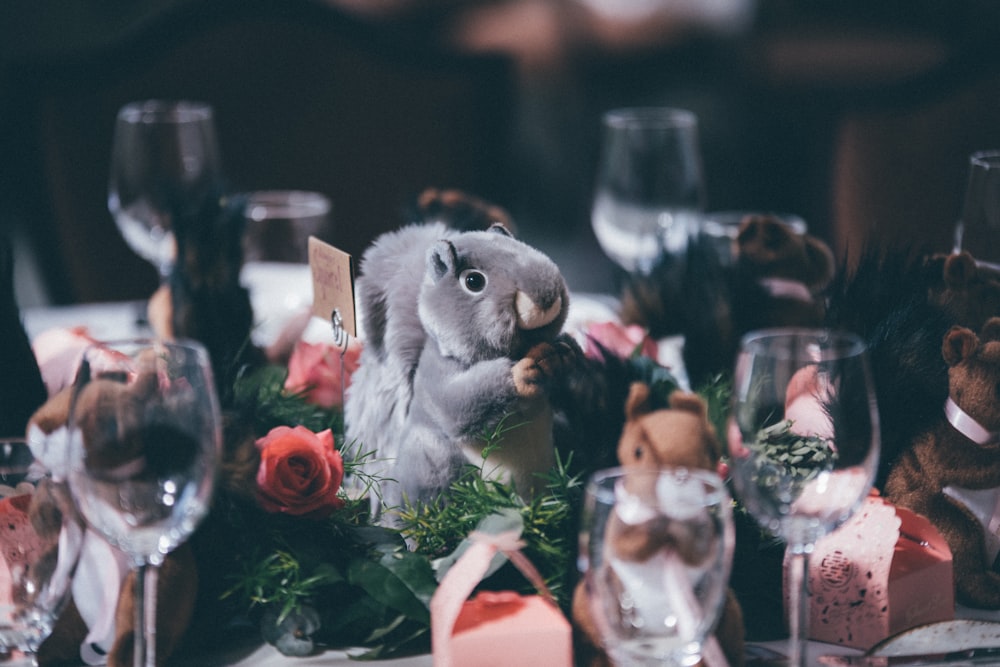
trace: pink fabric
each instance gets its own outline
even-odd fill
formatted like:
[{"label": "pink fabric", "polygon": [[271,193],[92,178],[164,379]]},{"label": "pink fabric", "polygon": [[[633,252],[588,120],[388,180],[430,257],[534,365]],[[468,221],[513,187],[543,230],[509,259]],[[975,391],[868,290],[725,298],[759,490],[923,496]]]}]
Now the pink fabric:
[{"label": "pink fabric", "polygon": [[651,338],[643,327],[636,325],[622,325],[616,322],[602,322],[591,324],[586,331],[585,355],[589,358],[601,360],[602,356],[601,347],[620,358],[627,359],[635,353],[656,360],[658,351],[657,343]]},{"label": "pink fabric", "polygon": [[55,328],[40,333],[32,342],[32,348],[44,382],[50,396],[71,385],[74,379],[85,348],[97,341],[89,333],[86,327],[74,327],[72,328]]}]

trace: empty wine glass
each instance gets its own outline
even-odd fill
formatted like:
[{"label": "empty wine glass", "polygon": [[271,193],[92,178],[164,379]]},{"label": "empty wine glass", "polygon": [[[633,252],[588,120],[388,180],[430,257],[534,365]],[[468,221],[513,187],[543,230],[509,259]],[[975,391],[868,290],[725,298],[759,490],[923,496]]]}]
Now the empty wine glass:
[{"label": "empty wine glass", "polygon": [[135,666],[142,667],[156,666],[156,571],[167,555],[190,536],[208,511],[221,444],[219,409],[208,356],[202,345],[189,341],[168,342],[138,339],[96,344],[86,349],[72,391],[68,477],[71,494],[83,517],[96,532],[126,554],[137,571],[135,590]]},{"label": "empty wine glass", "polygon": [[686,110],[658,107],[613,109],[603,115],[601,146],[592,211],[592,225],[596,238],[606,255],[629,273],[648,274],[663,252],[680,255],[686,250],[689,238],[696,230],[700,214],[704,207],[703,179],[696,114]]},{"label": "empty wine glass", "polygon": [[705,644],[721,614],[730,574],[734,544],[731,499],[720,476],[710,472],[680,468],[613,468],[595,472],[586,486],[580,536],[581,563],[591,616],[602,646],[616,665],[693,665],[700,662]]},{"label": "empty wine glass", "polygon": [[995,270],[1000,270],[1000,150],[975,151],[970,157],[969,176],[961,217],[956,226],[954,251],[966,250],[981,263]]},{"label": "empty wine glass", "polygon": [[817,539],[837,528],[853,514],[870,491],[876,471],[880,447],[877,407],[865,343],[854,334],[821,329],[774,329],[749,333],[742,339],[733,378],[733,395],[727,436],[733,485],[737,497],[762,526],[785,540],[787,555],[788,618],[791,635],[789,665],[799,667],[806,664],[808,633],[808,557]]},{"label": "empty wine glass", "polygon": [[176,251],[172,222],[176,216],[199,210],[208,197],[220,197],[222,176],[212,108],[203,102],[148,100],[124,105],[117,114],[112,149],[108,196],[109,209],[126,243],[139,255],[156,266],[163,282],[168,277],[174,263]]},{"label": "empty wine glass", "polygon": [[83,528],[71,503],[64,479],[59,478],[58,461],[47,461],[35,456],[27,442],[20,438],[2,438],[0,442],[0,515],[4,529],[0,533],[0,650],[3,664],[37,665],[36,657],[40,647],[49,635],[70,597],[72,580],[77,564],[83,539]]}]

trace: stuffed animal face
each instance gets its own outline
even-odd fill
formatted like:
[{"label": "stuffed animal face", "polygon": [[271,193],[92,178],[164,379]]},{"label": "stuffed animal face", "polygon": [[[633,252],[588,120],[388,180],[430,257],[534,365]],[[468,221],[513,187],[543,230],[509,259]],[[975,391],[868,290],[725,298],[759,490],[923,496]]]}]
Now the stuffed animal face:
[{"label": "stuffed animal face", "polygon": [[162,374],[154,356],[139,360],[137,369],[128,374],[115,370],[97,375],[79,389],[74,397],[71,411],[75,429],[84,444],[86,466],[89,471],[112,477],[138,477],[162,475],[187,468],[198,454],[199,444],[196,438],[201,425],[194,425],[199,418],[197,410],[189,409],[190,419],[187,424],[177,424],[173,418],[173,413],[190,405],[195,395],[179,384],[180,391],[158,393],[160,383],[171,383],[170,379]]},{"label": "stuffed animal face", "polygon": [[[76,429],[82,434],[89,448],[87,460],[88,467],[107,470],[113,470],[140,458],[143,453],[142,443],[136,436],[140,431],[141,402],[149,393],[147,381],[135,385],[132,391],[125,383],[107,379],[100,379],[88,384],[76,399],[74,409]],[[104,443],[99,447],[92,447],[97,443]]]},{"label": "stuffed animal face", "polygon": [[835,269],[833,256],[828,246],[818,239],[806,234],[797,234],[777,217],[764,215],[752,215],[742,220],[736,241],[738,262],[742,268],[749,270],[758,277],[778,278],[799,281],[814,291],[823,287],[832,279]]},{"label": "stuffed animal face", "polygon": [[1000,316],[988,320],[979,337],[967,328],[954,326],[943,339],[942,354],[948,366],[950,398],[955,404],[986,431],[994,433],[1000,432]]},{"label": "stuffed animal face", "polygon": [[927,260],[926,267],[931,274],[932,286],[929,290],[929,301],[945,310],[955,324],[977,330],[984,325],[989,318],[1000,314],[1000,275],[979,267],[972,255],[967,252],[933,256]]},{"label": "stuffed animal face", "polygon": [[670,396],[669,409],[655,410],[651,408],[648,387],[641,383],[633,383],[626,405],[626,420],[618,448],[618,458],[622,466],[641,466],[649,468],[672,466],[715,471],[722,452],[714,429],[708,420],[706,403],[696,394],[676,391]]},{"label": "stuffed animal face", "polygon": [[553,340],[560,332],[568,312],[569,300],[567,287],[556,265],[541,252],[511,237],[502,226],[495,225],[488,231],[463,233],[433,244],[427,254],[425,275],[418,302],[420,321],[443,355],[469,363],[502,357],[517,359],[536,343]]}]

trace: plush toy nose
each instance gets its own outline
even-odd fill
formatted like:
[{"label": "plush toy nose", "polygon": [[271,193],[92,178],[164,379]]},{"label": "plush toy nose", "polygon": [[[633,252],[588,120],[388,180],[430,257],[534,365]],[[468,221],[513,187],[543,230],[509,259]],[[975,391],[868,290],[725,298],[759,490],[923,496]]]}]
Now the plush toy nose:
[{"label": "plush toy nose", "polygon": [[557,296],[554,302],[546,309],[542,308],[527,294],[519,290],[516,295],[515,305],[518,328],[525,330],[533,330],[544,326],[556,319],[562,309],[562,301],[561,296]]}]

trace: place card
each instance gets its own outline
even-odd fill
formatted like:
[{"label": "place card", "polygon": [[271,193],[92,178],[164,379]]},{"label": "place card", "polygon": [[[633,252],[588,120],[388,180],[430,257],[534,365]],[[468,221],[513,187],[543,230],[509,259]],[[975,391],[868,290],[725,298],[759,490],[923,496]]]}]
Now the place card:
[{"label": "place card", "polygon": [[332,322],[334,312],[339,313],[343,330],[351,336],[356,337],[357,333],[354,293],[354,276],[353,261],[351,255],[310,235],[308,242],[308,254],[313,286],[313,300],[312,315]]}]

